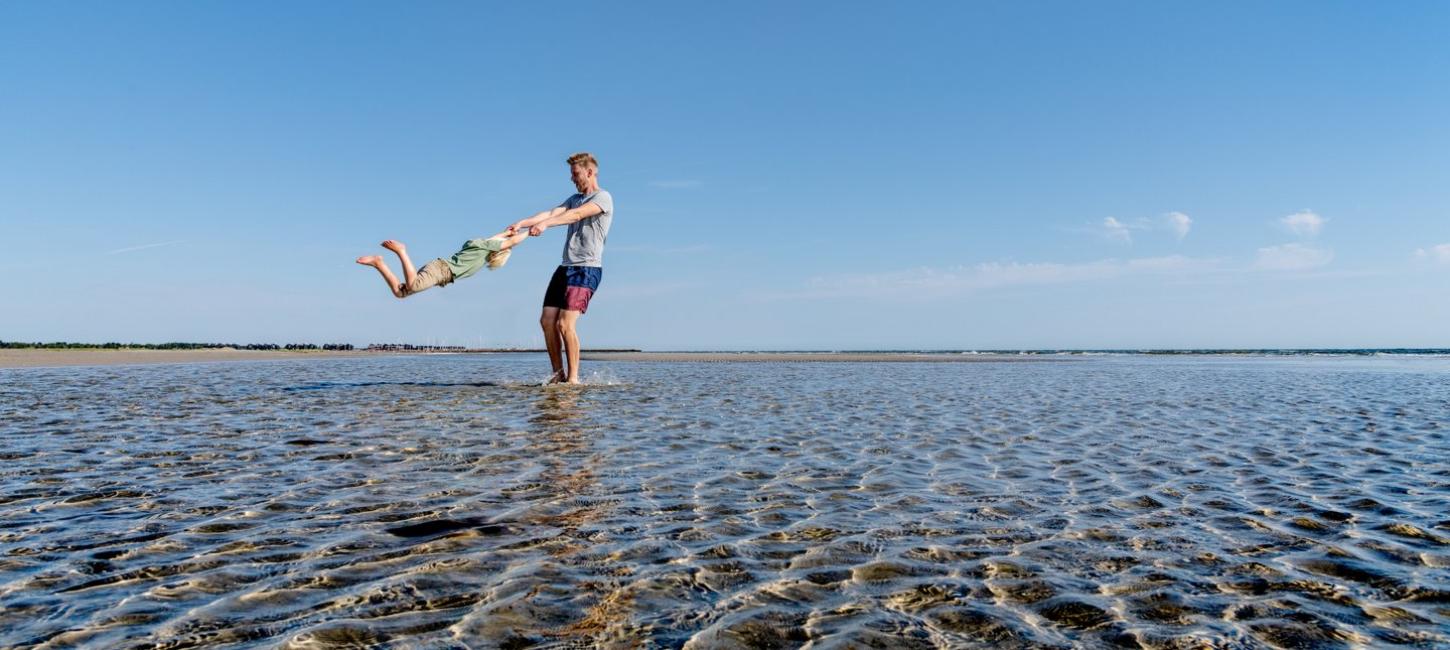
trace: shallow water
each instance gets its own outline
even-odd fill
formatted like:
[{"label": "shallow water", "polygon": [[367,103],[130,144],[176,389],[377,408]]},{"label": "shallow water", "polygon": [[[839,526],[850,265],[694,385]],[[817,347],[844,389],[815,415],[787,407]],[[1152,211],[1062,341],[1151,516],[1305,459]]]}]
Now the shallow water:
[{"label": "shallow water", "polygon": [[1450,647],[1450,361],[1443,359],[1092,358],[1043,363],[901,364],[597,363],[585,388],[537,388],[547,365],[538,355],[461,355],[0,371],[0,646],[187,647],[1102,647]]}]

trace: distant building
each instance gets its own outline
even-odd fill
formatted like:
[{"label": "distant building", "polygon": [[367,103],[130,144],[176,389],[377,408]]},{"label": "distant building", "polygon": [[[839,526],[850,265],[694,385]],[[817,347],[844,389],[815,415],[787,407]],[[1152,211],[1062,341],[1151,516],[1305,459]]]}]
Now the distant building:
[{"label": "distant building", "polygon": [[467,349],[462,346],[446,346],[424,345],[400,344],[371,344],[365,349],[368,351],[383,351],[394,352],[399,351],[422,352],[463,352]]}]

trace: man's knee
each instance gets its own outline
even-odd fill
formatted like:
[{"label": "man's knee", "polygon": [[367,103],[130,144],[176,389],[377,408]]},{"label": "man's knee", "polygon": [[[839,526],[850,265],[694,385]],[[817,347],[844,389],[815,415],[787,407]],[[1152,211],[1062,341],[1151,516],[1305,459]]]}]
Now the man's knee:
[{"label": "man's knee", "polygon": [[571,317],[567,314],[561,313],[556,323],[557,329],[562,333],[573,333],[575,330],[577,321],[577,317]]}]

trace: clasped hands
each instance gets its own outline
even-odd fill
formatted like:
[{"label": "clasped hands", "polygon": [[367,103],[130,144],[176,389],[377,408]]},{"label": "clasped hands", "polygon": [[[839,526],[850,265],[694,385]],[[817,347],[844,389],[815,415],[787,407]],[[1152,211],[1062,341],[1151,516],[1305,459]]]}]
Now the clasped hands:
[{"label": "clasped hands", "polygon": [[[530,236],[539,236],[549,227],[537,224],[530,227],[528,232]],[[512,224],[507,227],[506,231],[511,235],[516,234],[520,224]]]}]

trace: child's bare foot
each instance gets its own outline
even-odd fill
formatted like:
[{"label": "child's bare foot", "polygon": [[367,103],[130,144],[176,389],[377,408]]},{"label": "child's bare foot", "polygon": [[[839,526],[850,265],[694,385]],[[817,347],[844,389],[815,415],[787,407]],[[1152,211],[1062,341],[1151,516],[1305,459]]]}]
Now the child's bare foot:
[{"label": "child's bare foot", "polygon": [[359,264],[372,267],[379,272],[395,297],[400,298],[405,297],[402,288],[398,283],[381,256],[372,255],[358,257],[355,261]]},{"label": "child's bare foot", "polygon": [[404,244],[395,240],[385,240],[379,245],[399,255],[406,253],[406,248]]}]

